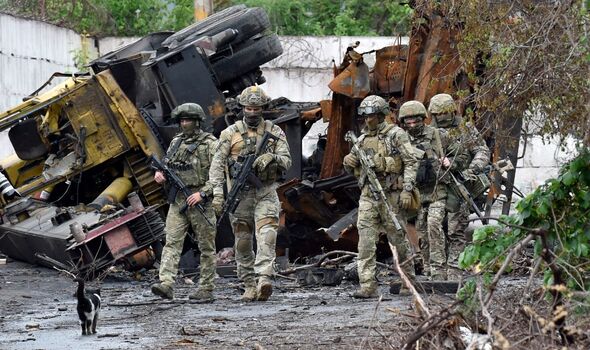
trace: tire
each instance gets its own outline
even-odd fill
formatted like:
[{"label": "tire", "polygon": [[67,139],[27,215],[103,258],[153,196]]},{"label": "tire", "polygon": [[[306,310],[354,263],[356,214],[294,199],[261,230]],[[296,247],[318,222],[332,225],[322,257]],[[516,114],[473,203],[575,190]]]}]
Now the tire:
[{"label": "tire", "polygon": [[171,42],[168,48],[173,49],[178,46],[191,42],[201,37],[208,36],[212,36],[227,29],[235,29],[238,33],[231,43],[234,44],[242,42],[255,35],[265,31],[270,25],[270,21],[267,14],[263,8],[249,8],[242,11],[231,13],[224,17],[205,25],[195,27],[180,41]]},{"label": "tire", "polygon": [[220,84],[227,82],[236,78],[247,72],[249,72],[281,55],[283,51],[277,34],[271,34],[252,41],[250,45],[244,47],[230,56],[224,57],[219,59],[212,64],[213,69],[217,77]]},{"label": "tire", "polygon": [[225,9],[212,15],[201,21],[195,23],[173,34],[165,40],[160,44],[164,47],[175,47],[180,42],[193,33],[213,24],[218,21],[223,21],[223,18],[245,10],[247,7],[244,5],[237,5]]}]

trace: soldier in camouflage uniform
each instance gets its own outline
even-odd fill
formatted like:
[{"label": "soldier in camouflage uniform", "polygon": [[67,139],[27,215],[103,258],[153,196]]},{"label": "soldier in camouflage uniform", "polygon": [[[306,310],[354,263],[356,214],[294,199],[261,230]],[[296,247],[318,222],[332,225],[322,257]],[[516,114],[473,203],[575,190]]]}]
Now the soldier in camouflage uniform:
[{"label": "soldier in camouflage uniform", "polygon": [[[417,161],[406,133],[396,125],[386,123],[384,119],[389,112],[389,106],[383,98],[373,95],[365,98],[361,103],[358,109],[358,114],[365,118],[365,126],[361,135],[358,139],[359,147],[372,157],[375,172],[401,225],[405,229],[406,219],[405,210],[410,208],[412,203],[412,193],[416,175]],[[388,214],[383,203],[374,199],[369,188],[368,182],[360,164],[358,155],[354,150],[349,154],[345,156],[343,162],[345,170],[356,175],[359,179],[359,186],[361,190],[359,205],[357,226],[359,234],[358,251],[358,272],[361,288],[352,295],[356,298],[371,298],[377,296],[377,284],[375,280],[376,266],[376,245],[380,233],[385,232],[389,241],[396,246],[402,262],[411,255],[409,243],[402,230],[397,230]],[[414,270],[413,264],[409,263],[404,269],[407,275],[413,276]]]},{"label": "soldier in camouflage uniform", "polygon": [[[432,119],[432,126],[443,128],[447,130],[452,140],[462,146],[469,154],[468,163],[464,165],[463,178],[468,179],[482,172],[489,163],[490,155],[489,149],[477,130],[474,125],[469,122],[464,122],[461,117],[456,115],[456,106],[452,97],[448,94],[437,94],[431,98],[428,111]],[[447,260],[448,268],[447,272],[449,279],[457,279],[460,275],[460,270],[458,267],[458,258],[465,246],[465,231],[468,224],[467,220],[469,213],[469,208],[468,203],[462,201],[456,211],[451,212],[447,211],[448,225],[447,242],[448,262]],[[453,192],[449,192],[449,196],[456,196]]]},{"label": "soldier in camouflage uniform", "polygon": [[408,101],[401,106],[399,112],[399,120],[403,128],[408,132],[411,144],[415,149],[419,163],[416,180],[421,196],[422,207],[419,211],[416,221],[416,229],[421,240],[421,249],[424,256],[425,272],[430,275],[433,280],[446,280],[447,276],[445,244],[445,237],[442,227],[445,214],[445,209],[447,194],[449,190],[447,185],[449,180],[446,172],[450,170],[456,170],[464,158],[460,148],[452,144],[447,132],[424,124],[427,112],[423,104],[418,101]]},{"label": "soldier in camouflage uniform", "polygon": [[[200,123],[205,119],[205,114],[200,105],[193,103],[185,103],[175,108],[172,112],[172,117],[179,120],[182,132],[175,136],[171,142],[163,162],[183,180],[193,193],[187,198],[179,191],[174,202],[170,205],[166,221],[166,243],[163,250],[159,274],[160,282],[152,285],[151,289],[153,293],[164,298],[173,299],[173,287],[176,275],[185,237],[190,225],[196,237],[200,254],[200,276],[198,290],[188,298],[208,302],[213,301],[214,278],[216,269],[215,244],[216,228],[208,223],[200,212],[194,206],[199,203],[205,208],[205,215],[210,222],[215,222],[215,213],[207,201],[213,194],[212,187],[208,181],[208,172],[217,144],[216,137],[200,129]],[[161,184],[167,180],[161,171],[157,171],[154,177],[155,181]],[[186,212],[180,214],[180,209],[185,203],[189,206]]]},{"label": "soldier in camouflage uniform", "polygon": [[[221,132],[219,146],[215,154],[209,173],[213,186],[213,205],[217,213],[221,212],[224,201],[223,184],[227,175],[229,185],[233,162],[240,162],[243,156],[254,153],[258,142],[266,131],[278,137],[278,141],[271,139],[266,150],[254,161],[252,169],[263,185],[260,189],[250,185],[240,195],[240,202],[235,212],[230,218],[235,238],[235,250],[238,276],[245,283],[245,291],[241,299],[245,301],[266,301],[272,293],[272,283],[273,267],[279,218],[280,204],[276,190],[278,177],[291,166],[291,158],[286,137],[281,128],[262,118],[262,110],[270,100],[261,88],[255,86],[244,89],[237,100],[243,107],[244,118]],[[257,244],[257,253],[253,253],[253,233],[255,233]]]}]

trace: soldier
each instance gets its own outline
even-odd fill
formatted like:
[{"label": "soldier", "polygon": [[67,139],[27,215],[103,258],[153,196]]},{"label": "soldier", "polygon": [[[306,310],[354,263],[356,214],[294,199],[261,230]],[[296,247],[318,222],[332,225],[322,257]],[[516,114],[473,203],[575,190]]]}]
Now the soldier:
[{"label": "soldier", "polygon": [[399,120],[403,128],[408,132],[411,144],[415,148],[418,155],[419,163],[416,179],[421,196],[422,207],[419,211],[416,221],[416,229],[421,239],[421,245],[426,273],[430,275],[433,280],[447,280],[445,245],[445,237],[442,228],[442,224],[445,214],[445,208],[448,189],[448,178],[445,173],[450,170],[456,170],[464,156],[460,151],[460,148],[450,144],[450,139],[447,132],[424,124],[426,116],[426,108],[418,101],[408,101],[401,106],[399,112]]},{"label": "soldier", "polygon": [[[172,112],[172,118],[179,119],[182,132],[175,136],[171,142],[163,162],[182,179],[185,184],[194,192],[187,198],[179,191],[174,202],[170,205],[166,221],[166,243],[163,250],[159,274],[160,282],[152,285],[151,289],[154,294],[169,299],[173,299],[173,288],[184,240],[190,224],[197,238],[200,254],[200,276],[198,290],[188,298],[208,302],[213,302],[214,279],[216,267],[215,248],[216,228],[205,221],[205,215],[210,222],[215,222],[215,215],[212,207],[205,202],[213,195],[212,187],[208,180],[208,170],[213,157],[213,153],[217,147],[217,140],[212,134],[200,130],[200,123],[205,119],[205,114],[200,105],[193,103],[185,103],[175,108]],[[162,172],[156,171],[154,178],[156,182],[162,184],[167,180]],[[205,212],[203,216],[194,206],[200,203],[204,205]],[[189,207],[186,212],[180,214],[180,208],[186,203]]]},{"label": "soldier", "polygon": [[[272,285],[271,280],[275,258],[275,252],[280,206],[276,190],[278,177],[291,166],[291,158],[284,131],[270,121],[265,121],[262,116],[263,107],[271,100],[260,87],[254,86],[244,89],[238,98],[238,102],[243,108],[244,118],[222,131],[218,148],[213,159],[209,174],[213,185],[213,205],[217,213],[221,212],[224,201],[223,182],[226,175],[230,177],[231,170],[226,174],[223,169],[232,169],[235,162],[241,162],[243,157],[256,151],[257,142],[261,139],[265,132],[269,132],[278,137],[278,141],[271,139],[267,148],[253,163],[254,173],[262,183],[261,189],[249,185],[240,195],[240,202],[230,219],[235,238],[235,250],[238,276],[245,283],[245,291],[241,298],[244,301],[265,301],[272,295]],[[255,232],[257,244],[256,256],[253,251],[253,232]]]},{"label": "soldier", "polygon": [[[460,116],[456,115],[457,109],[452,97],[448,94],[437,94],[431,98],[428,111],[432,119],[432,126],[446,129],[454,142],[461,144],[464,149],[469,153],[469,159],[463,172],[463,178],[468,179],[481,173],[489,163],[490,155],[489,149],[477,130],[470,122],[464,122]],[[448,228],[447,239],[448,263],[448,268],[447,272],[449,279],[457,279],[460,275],[460,270],[458,267],[458,258],[465,246],[465,231],[468,225],[467,219],[469,214],[469,207],[464,200],[456,211],[449,212],[447,207]],[[452,191],[448,196],[453,196]]]},{"label": "soldier", "polygon": [[[412,193],[416,176],[417,162],[407,135],[402,129],[395,125],[386,123],[385,118],[389,113],[389,107],[386,101],[378,96],[373,95],[365,98],[361,103],[358,109],[358,114],[365,118],[365,126],[362,131],[362,135],[358,139],[358,147],[371,157],[374,164],[374,170],[387,196],[393,210],[403,228],[405,228],[406,218],[405,211],[412,206]],[[396,246],[402,261],[406,260],[410,255],[409,243],[402,230],[397,230],[392,221],[383,202],[375,200],[371,193],[364,171],[361,166],[358,153],[354,150],[349,154],[345,156],[343,162],[346,171],[353,173],[359,178],[359,186],[361,190],[359,205],[357,226],[359,234],[358,251],[358,272],[361,288],[353,293],[354,298],[372,298],[378,296],[375,278],[376,266],[376,245],[380,233],[385,232],[389,241]],[[408,275],[413,276],[413,264],[409,263],[404,270]]]}]

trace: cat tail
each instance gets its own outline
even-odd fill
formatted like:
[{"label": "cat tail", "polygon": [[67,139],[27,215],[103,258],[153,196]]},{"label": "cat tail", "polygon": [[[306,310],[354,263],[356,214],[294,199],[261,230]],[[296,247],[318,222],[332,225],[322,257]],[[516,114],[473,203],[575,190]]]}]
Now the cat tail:
[{"label": "cat tail", "polygon": [[78,282],[77,294],[76,292],[76,294],[78,301],[80,301],[85,299],[84,286],[84,280],[79,278],[77,278],[74,280]]}]

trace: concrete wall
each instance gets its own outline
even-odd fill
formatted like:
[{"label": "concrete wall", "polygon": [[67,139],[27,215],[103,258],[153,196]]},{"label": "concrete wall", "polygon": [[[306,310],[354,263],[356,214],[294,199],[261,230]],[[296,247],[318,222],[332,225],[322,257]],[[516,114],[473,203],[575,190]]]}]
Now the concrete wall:
[{"label": "concrete wall", "polygon": [[55,72],[71,73],[76,71],[74,60],[75,55],[82,46],[82,37],[74,31],[41,22],[19,18],[4,14],[0,14],[0,110],[4,110],[22,102],[22,98],[27,96],[38,88]]},{"label": "concrete wall", "polygon": [[[75,72],[74,57],[82,47],[84,38],[70,30],[40,22],[17,18],[0,13],[0,110],[4,110],[19,103],[26,96],[35,90],[55,72]],[[348,44],[359,41],[358,52],[365,52],[401,42],[406,45],[408,38],[386,37],[281,37],[284,52],[282,56],[262,67],[267,82],[261,86],[274,98],[284,96],[294,101],[317,101],[331,98],[331,93],[327,86],[333,76],[332,69],[334,63],[339,64]],[[539,138],[530,138],[527,142],[526,152],[518,165],[516,184],[522,191],[529,192],[546,179],[557,174],[557,167],[571,156],[573,147],[567,147],[565,151],[558,148],[556,140],[550,140],[546,144]],[[134,41],[139,38],[105,38],[98,41],[95,49],[93,43],[88,47],[97,51],[96,55],[102,55]],[[319,134],[325,133],[326,124],[318,122],[310,132],[303,153],[310,154],[314,139]],[[0,157],[9,152],[10,146],[0,140]],[[366,63],[371,67],[374,63],[374,54],[365,55]],[[521,152],[525,143],[521,142]]]}]

